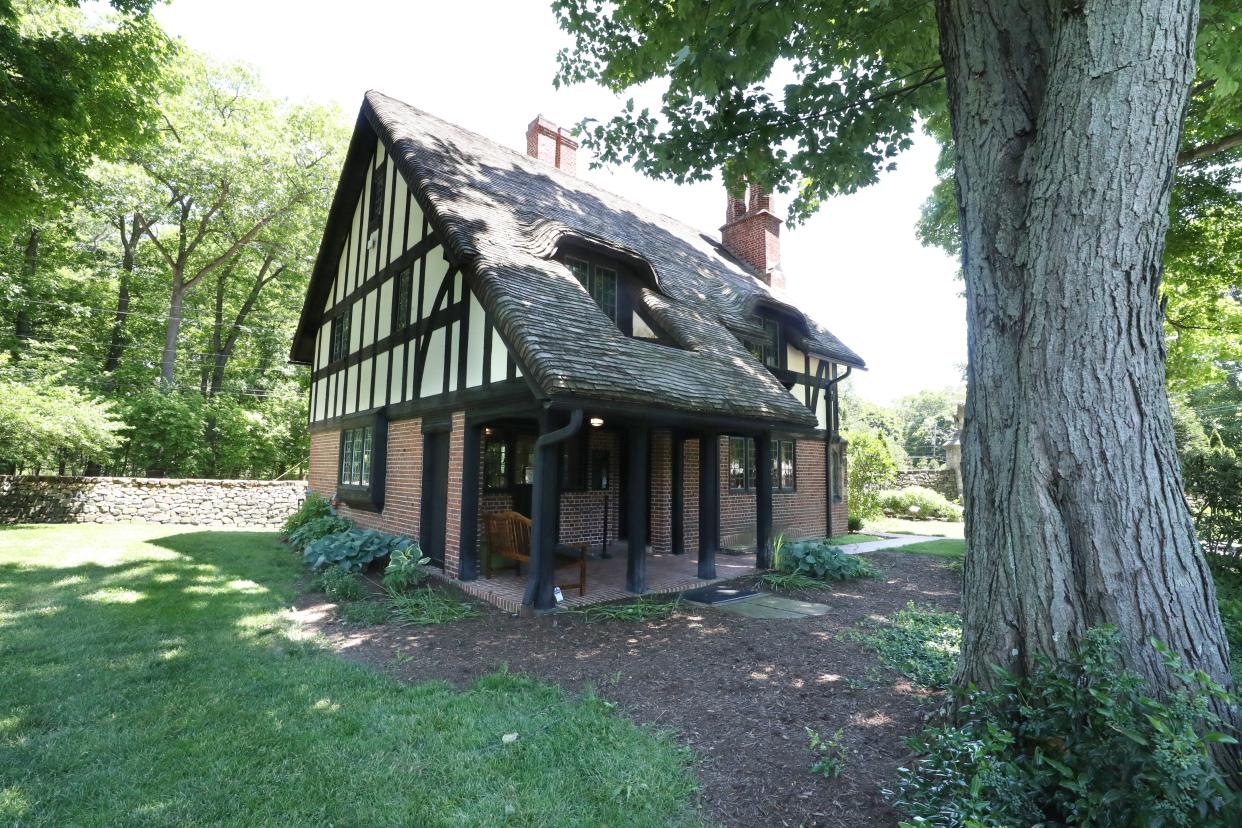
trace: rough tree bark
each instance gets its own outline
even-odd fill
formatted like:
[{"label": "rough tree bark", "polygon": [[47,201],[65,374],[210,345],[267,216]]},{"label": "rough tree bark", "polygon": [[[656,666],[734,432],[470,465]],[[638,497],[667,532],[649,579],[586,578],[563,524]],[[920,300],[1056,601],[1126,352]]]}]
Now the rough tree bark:
[{"label": "rough tree bark", "polygon": [[110,341],[103,368],[104,374],[110,374],[118,367],[124,346],[124,330],[127,322],[130,300],[129,285],[136,263],[136,252],[138,243],[146,228],[142,224],[139,217],[136,213],[128,223],[123,215],[117,217],[116,222],[122,246],[122,259],[119,280],[117,305],[110,337]]},{"label": "rough tree bark", "polygon": [[1230,686],[1229,657],[1212,583],[1185,501],[1164,382],[1164,349],[1158,289],[1169,198],[1193,68],[1196,0],[1154,3],[1131,0],[938,0],[942,52],[949,90],[968,311],[969,391],[963,453],[967,532],[962,679],[989,685],[992,663],[1025,673],[1040,653],[1063,658],[1087,628],[1113,624],[1122,637],[1124,662],[1162,689],[1177,685],[1148,639],[1159,638],[1190,665]]}]

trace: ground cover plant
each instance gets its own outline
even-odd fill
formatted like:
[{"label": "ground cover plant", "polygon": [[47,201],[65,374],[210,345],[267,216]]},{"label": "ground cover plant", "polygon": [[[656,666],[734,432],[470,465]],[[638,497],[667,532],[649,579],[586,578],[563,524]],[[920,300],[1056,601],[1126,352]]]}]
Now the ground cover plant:
[{"label": "ground cover plant", "polygon": [[1043,657],[1034,672],[1024,679],[999,671],[997,685],[989,690],[955,691],[958,724],[933,724],[911,743],[920,756],[910,767],[901,769],[893,801],[911,817],[910,826],[1077,825],[1119,828],[1126,826],[1236,826],[1242,818],[1242,798],[1224,782],[1208,751],[1213,743],[1232,741],[1209,703],[1225,694],[1203,674],[1187,670],[1165,649],[1156,645],[1184,684],[1182,690],[1162,695],[1150,693],[1145,679],[1119,665],[1117,633],[1107,626],[1089,632],[1075,656],[1055,663]]},{"label": "ground cover plant", "polygon": [[208,531],[183,527],[122,525],[0,528],[0,657],[6,669],[0,701],[0,825],[540,825],[555,819],[583,825],[695,825],[689,754],[664,733],[637,727],[599,703],[526,678],[489,671],[455,689],[445,682],[405,683],[324,649],[288,617],[303,569],[272,532]]},{"label": "ground cover plant", "polygon": [[903,609],[895,613],[886,621],[869,621],[844,633],[846,638],[863,644],[873,650],[885,666],[903,675],[916,685],[935,690],[949,686],[957,666],[961,640],[961,618],[958,612],[941,610],[930,606],[920,606],[911,602]]},{"label": "ground cover plant", "polygon": [[618,621],[641,622],[663,620],[671,617],[680,606],[680,598],[656,597],[642,597],[636,600],[616,603],[596,605],[570,611],[575,615],[588,622]]},{"label": "ground cover plant", "polygon": [[457,596],[431,586],[425,586],[411,590],[407,593],[390,593],[388,603],[391,618],[394,622],[415,625],[434,625],[479,616],[479,609],[471,602],[462,600]]}]

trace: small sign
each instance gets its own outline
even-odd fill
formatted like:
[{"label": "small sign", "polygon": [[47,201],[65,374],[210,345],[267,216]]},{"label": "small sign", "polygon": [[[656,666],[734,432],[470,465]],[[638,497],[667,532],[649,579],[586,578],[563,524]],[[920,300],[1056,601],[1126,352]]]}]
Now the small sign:
[{"label": "small sign", "polygon": [[556,602],[559,603],[563,602],[564,598],[561,588],[558,586],[554,588],[554,597]]}]

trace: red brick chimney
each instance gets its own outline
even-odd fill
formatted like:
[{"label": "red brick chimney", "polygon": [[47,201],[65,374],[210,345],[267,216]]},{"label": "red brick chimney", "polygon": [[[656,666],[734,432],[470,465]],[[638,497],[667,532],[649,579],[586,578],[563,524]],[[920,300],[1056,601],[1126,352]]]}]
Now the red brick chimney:
[{"label": "red brick chimney", "polygon": [[559,169],[572,175],[576,173],[576,152],[579,145],[567,132],[539,114],[528,126],[526,135],[527,141],[527,155],[553,165]]},{"label": "red brick chimney", "polygon": [[780,242],[779,235],[782,222],[772,211],[772,196],[758,185],[748,185],[745,198],[737,198],[727,193],[726,223],[721,228],[723,246],[732,254],[750,267],[761,280],[772,287],[780,290],[784,290],[784,277],[780,267]]}]

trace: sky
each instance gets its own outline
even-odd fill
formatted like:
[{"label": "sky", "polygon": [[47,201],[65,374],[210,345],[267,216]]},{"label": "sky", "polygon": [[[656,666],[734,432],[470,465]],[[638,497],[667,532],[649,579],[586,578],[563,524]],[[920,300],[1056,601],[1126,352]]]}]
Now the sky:
[{"label": "sky", "polygon": [[[167,31],[220,61],[243,61],[255,67],[273,93],[293,100],[335,104],[352,124],[366,90],[373,88],[521,151],[527,125],[538,113],[567,128],[583,117],[607,118],[625,102],[595,85],[555,89],[556,53],[571,42],[558,28],[548,0],[404,0],[354,0],[344,3],[286,0],[173,0],[156,12]],[[809,222],[782,231],[782,262],[790,298],[864,358],[869,370],[854,373],[853,389],[863,397],[883,404],[919,390],[960,384],[965,356],[965,304],[956,260],[937,249],[922,247],[913,234],[920,207],[935,182],[936,144],[919,134],[912,149],[897,158],[899,168],[865,190],[828,201]],[[579,174],[599,185],[713,234],[723,221],[725,193],[718,181],[680,186],[648,179],[627,168],[588,169],[589,156],[579,153]]]}]

